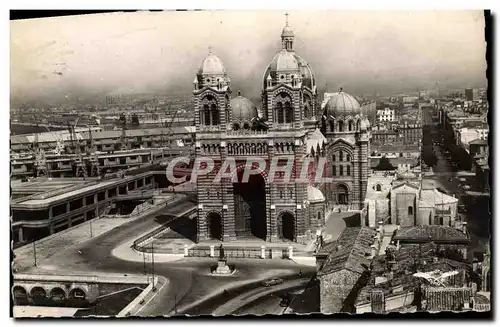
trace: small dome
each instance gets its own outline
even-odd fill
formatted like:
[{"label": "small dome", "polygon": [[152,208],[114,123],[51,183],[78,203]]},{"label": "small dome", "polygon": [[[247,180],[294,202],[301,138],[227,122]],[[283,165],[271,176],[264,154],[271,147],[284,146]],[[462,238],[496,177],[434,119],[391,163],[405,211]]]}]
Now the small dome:
[{"label": "small dome", "polygon": [[352,96],[342,91],[342,88],[340,91],[331,95],[325,107],[325,115],[330,115],[334,117],[343,116],[353,116],[357,115],[361,113],[359,102]]},{"label": "small dome", "polygon": [[312,186],[308,185],[307,188],[307,200],[312,203],[322,202],[326,200],[325,199],[321,191],[318,189]]},{"label": "small dome", "polygon": [[271,63],[271,70],[276,71],[297,71],[299,70],[299,66],[298,62],[295,57],[294,53],[286,51],[287,50],[281,50],[275,57]]},{"label": "small dome", "polygon": [[232,109],[232,115],[233,121],[249,121],[253,118],[258,117],[257,109],[253,103],[247,98],[239,95],[237,97],[230,100],[230,104]]},{"label": "small dome", "polygon": [[282,32],[281,37],[294,37],[294,35],[293,31],[290,26],[286,25],[283,29]]},{"label": "small dome", "polygon": [[199,74],[222,75],[226,74],[226,71],[224,66],[221,60],[216,56],[210,53],[202,62],[201,64],[198,72]]}]

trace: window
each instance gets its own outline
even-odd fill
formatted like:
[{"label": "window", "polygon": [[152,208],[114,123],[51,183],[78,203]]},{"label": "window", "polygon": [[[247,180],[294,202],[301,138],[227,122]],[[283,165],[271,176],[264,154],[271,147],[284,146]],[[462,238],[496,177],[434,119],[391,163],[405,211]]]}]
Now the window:
[{"label": "window", "polygon": [[286,102],[285,105],[285,123],[291,123],[293,119],[293,111],[290,102]]},{"label": "window", "polygon": [[349,154],[346,156],[346,160],[350,162],[351,160],[351,158]]},{"label": "window", "polygon": [[381,186],[382,185],[378,184],[376,186],[376,191],[379,192],[381,191]]},{"label": "window", "polygon": [[334,176],[338,175],[336,173],[336,166],[334,166],[336,165],[332,166],[332,175]]},{"label": "window", "polygon": [[413,215],[413,208],[414,207],[410,206],[408,208],[408,215]]},{"label": "window", "polygon": [[281,200],[283,197],[283,191],[281,190],[279,192]]},{"label": "window", "polygon": [[321,220],[321,212],[318,212],[317,215],[317,219],[320,220]]},{"label": "window", "polygon": [[341,149],[339,152],[339,161],[343,161],[343,152]]},{"label": "window", "polygon": [[352,123],[353,122],[349,121],[348,126],[348,131],[352,131]]},{"label": "window", "polygon": [[304,108],[304,117],[307,118],[309,117],[309,112],[307,104]]},{"label": "window", "polygon": [[336,161],[336,157],[334,154],[332,157],[332,161],[336,162],[334,161]]},{"label": "window", "polygon": [[331,120],[329,123],[330,127],[330,129],[333,133],[334,129],[334,124]]},{"label": "window", "polygon": [[339,121],[338,124],[338,130],[339,132],[343,132],[344,130],[344,123],[341,121]]},{"label": "window", "polygon": [[350,165],[347,165],[346,170],[347,168],[347,176],[350,176],[351,175],[350,168],[351,168]]},{"label": "window", "polygon": [[343,167],[341,164],[339,167],[339,175],[342,176],[343,176]]},{"label": "window", "polygon": [[440,217],[439,219],[440,225],[443,225],[444,224],[443,221],[444,220],[443,217]]},{"label": "window", "polygon": [[283,123],[284,121],[283,106],[281,102],[278,102],[277,104],[276,111],[276,115],[277,123]]}]

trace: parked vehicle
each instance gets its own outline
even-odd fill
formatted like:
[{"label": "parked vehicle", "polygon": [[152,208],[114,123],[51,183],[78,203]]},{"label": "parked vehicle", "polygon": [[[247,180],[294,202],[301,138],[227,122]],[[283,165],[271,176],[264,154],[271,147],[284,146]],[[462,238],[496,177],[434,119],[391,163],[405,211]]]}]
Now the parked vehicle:
[{"label": "parked vehicle", "polygon": [[281,284],[283,283],[283,280],[280,278],[274,278],[263,281],[262,284],[263,286],[268,287]]}]

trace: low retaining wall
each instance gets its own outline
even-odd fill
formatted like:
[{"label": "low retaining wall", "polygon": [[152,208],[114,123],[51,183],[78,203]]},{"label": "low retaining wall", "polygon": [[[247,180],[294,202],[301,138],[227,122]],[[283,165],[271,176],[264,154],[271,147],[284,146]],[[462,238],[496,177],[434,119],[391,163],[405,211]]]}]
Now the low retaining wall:
[{"label": "low retaining wall", "polygon": [[115,316],[118,317],[124,317],[132,315],[132,310],[138,305],[140,305],[147,295],[151,293],[153,289],[153,285],[157,285],[158,283],[158,277],[155,277],[153,282],[148,285],[139,295],[124,308]]},{"label": "low retaining wall", "polygon": [[13,279],[14,283],[17,281],[29,281],[60,282],[70,282],[93,283],[112,283],[135,284],[145,284],[144,275],[132,275],[132,276],[121,274],[92,275],[65,275],[27,274],[14,274]]}]

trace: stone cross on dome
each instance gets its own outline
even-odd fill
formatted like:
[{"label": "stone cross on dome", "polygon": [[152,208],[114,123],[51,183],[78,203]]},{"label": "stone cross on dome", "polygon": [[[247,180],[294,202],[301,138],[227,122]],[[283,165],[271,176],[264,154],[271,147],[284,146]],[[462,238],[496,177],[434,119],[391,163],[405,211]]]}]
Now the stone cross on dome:
[{"label": "stone cross on dome", "polygon": [[208,47],[209,53],[210,54],[212,54],[213,47],[211,45]]},{"label": "stone cross on dome", "polygon": [[286,26],[289,26],[288,22],[288,18],[289,14],[288,11],[286,14],[285,12],[286,20]]}]

